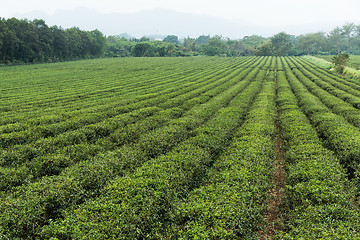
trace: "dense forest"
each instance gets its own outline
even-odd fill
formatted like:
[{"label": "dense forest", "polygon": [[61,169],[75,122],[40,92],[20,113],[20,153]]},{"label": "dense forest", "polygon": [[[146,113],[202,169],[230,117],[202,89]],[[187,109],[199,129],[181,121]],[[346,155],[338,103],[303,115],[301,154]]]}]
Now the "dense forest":
[{"label": "dense forest", "polygon": [[59,61],[96,57],[102,57],[106,48],[106,39],[100,31],[96,30],[90,32],[81,30],[75,27],[66,30],[56,26],[48,27],[43,20],[35,20],[31,21],[25,20],[19,20],[14,17],[9,19],[0,19],[0,59],[1,63],[29,63]]},{"label": "dense forest", "polygon": [[281,32],[269,38],[256,35],[248,36],[238,40],[233,40],[220,36],[201,36],[194,38],[179,39],[178,36],[170,35],[162,40],[156,40],[146,37],[129,39],[119,36],[106,36],[98,30],[85,31],[75,27],[66,29],[56,26],[48,27],[43,20],[32,20],[12,18],[8,19],[0,19],[0,64],[14,64],[63,61],[88,58],[109,57],[163,57],[204,55],[211,56],[246,56],[250,55],[265,56],[295,56],[308,54],[313,55],[323,55],[338,54],[342,52],[356,55],[360,55],[360,26],[352,23],[347,23],[341,27],[337,27],[328,33],[319,32],[296,36]]}]

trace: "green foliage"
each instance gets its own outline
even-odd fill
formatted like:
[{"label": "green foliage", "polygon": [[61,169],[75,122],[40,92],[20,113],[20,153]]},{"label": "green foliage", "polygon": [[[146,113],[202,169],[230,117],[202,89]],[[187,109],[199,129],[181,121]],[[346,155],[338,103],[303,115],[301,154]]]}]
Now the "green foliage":
[{"label": "green foliage", "polygon": [[[236,94],[247,86],[245,83],[250,81],[259,69],[254,69],[252,74],[247,75],[243,81],[237,81],[236,85],[217,96],[201,110],[207,113],[231,100],[228,106],[214,114],[212,118],[198,129],[193,137],[178,145],[173,151],[153,159],[146,163],[127,178],[120,178],[108,188],[106,188],[104,194],[95,202],[102,202],[94,208],[94,203],[84,204],[81,211],[69,212],[64,221],[60,221],[46,228],[44,233],[46,237],[55,235],[61,237],[83,238],[95,234],[101,238],[113,236],[119,239],[134,238],[145,238],[189,236],[190,232],[184,232],[176,226],[184,221],[177,211],[184,211],[177,202],[186,197],[191,189],[198,187],[209,168],[209,166],[229,139],[233,129],[240,124],[238,119],[246,113],[241,110],[253,100],[250,96],[254,96],[260,87],[263,74],[259,75],[259,80],[253,83],[240,94]],[[256,218],[245,212],[242,221],[248,230],[252,225],[247,223],[247,217]],[[226,233],[225,229],[219,231],[219,235],[214,233],[213,237],[226,236],[233,236],[233,233]],[[107,221],[101,217],[89,218],[85,216],[92,216],[94,211],[101,212],[101,216],[106,216]],[[192,230],[192,236],[199,236],[195,226]],[[239,221],[233,219],[235,229]],[[124,224],[118,225],[119,221],[124,221]],[[120,196],[121,204],[117,203]],[[245,230],[238,234],[244,235]],[[96,222],[97,227],[91,227]],[[255,233],[245,233],[250,236]],[[79,223],[74,226],[73,221]],[[209,236],[205,232],[202,236]],[[260,214],[256,212],[256,217]]]},{"label": "green foliage", "polygon": [[304,35],[300,35],[296,43],[295,47],[302,53],[310,55],[317,54],[319,55],[322,52],[328,52],[330,47],[325,34],[324,32],[318,32],[316,33],[312,33]]},{"label": "green foliage", "polygon": [[273,48],[273,54],[277,56],[286,56],[290,54],[292,50],[293,45],[292,47],[291,37],[290,35],[285,33],[286,32],[281,32],[277,34],[276,34],[270,38],[271,43]]},{"label": "green foliage", "polygon": [[[312,115],[318,113],[322,116],[326,108],[313,106],[321,103],[312,99],[313,98],[299,82],[291,70],[289,64],[284,62],[285,73],[281,71],[278,78],[279,92],[279,98],[280,122],[282,126],[282,132],[288,165],[287,169],[286,208],[284,212],[285,224],[284,229],[278,233],[276,238],[283,239],[309,239],[332,238],[359,238],[358,231],[360,227],[358,207],[352,206],[355,195],[354,189],[348,188],[350,184],[343,167],[343,162],[330,151],[324,147],[317,135],[316,129],[320,134],[324,134],[324,129],[313,128],[305,113],[313,120]],[[324,123],[331,121],[328,117],[324,116]],[[320,125],[315,119],[315,126]],[[299,108],[298,100],[303,111]],[[330,131],[331,126],[327,125]],[[309,111],[310,107],[314,111]]]},{"label": "green foliage", "polygon": [[140,42],[135,45],[132,50],[132,54],[136,57],[153,56],[154,56],[155,53],[152,51],[150,43],[146,42]]},{"label": "green foliage", "polygon": [[202,51],[205,55],[210,56],[222,55],[226,53],[227,44],[225,42],[222,38],[221,36],[216,36],[209,39],[209,40],[207,44],[202,46]]},{"label": "green foliage", "polygon": [[178,37],[174,35],[169,35],[162,40],[165,42],[172,43],[174,44],[178,44],[176,45],[180,44]]},{"label": "green foliage", "polygon": [[211,37],[208,35],[209,36],[202,35],[200,36],[196,39],[196,43],[201,45],[203,44],[207,44],[209,41]]},{"label": "green foliage", "polygon": [[344,69],[348,62],[350,57],[349,54],[345,53],[344,53],[337,55],[332,58],[332,62],[334,65],[336,69],[339,74],[343,74],[344,73]]},{"label": "green foliage", "polygon": [[9,19],[0,19],[0,62],[4,64],[11,63],[30,63],[68,60],[86,58],[102,57],[104,53],[106,45],[106,39],[101,32],[97,30],[91,31],[83,31],[76,27],[64,30],[56,26],[48,27],[44,21],[36,19],[32,21],[11,18]]},{"label": "green foliage", "polygon": [[250,35],[252,36],[247,36],[243,37],[241,41],[244,45],[249,47],[250,48],[255,49],[260,46],[268,40],[264,37],[257,35]]},{"label": "green foliage", "polygon": [[255,51],[255,55],[260,56],[272,56],[274,52],[274,48],[271,41],[268,41],[264,43],[258,47]]},{"label": "green foliage", "polygon": [[[2,94],[0,104],[0,207],[0,238],[11,239],[256,239],[267,224],[265,217],[271,190],[276,186],[273,181],[273,166],[276,156],[275,138],[281,137],[285,156],[286,186],[283,190],[280,221],[283,229],[275,231],[275,238],[284,239],[359,238],[360,227],[358,197],[359,192],[360,130],[360,84],[318,67],[298,57],[269,57],[216,58],[133,58],[90,60],[75,62],[6,67],[0,69]],[[210,38],[211,46],[225,46],[225,54],[242,54],[243,45],[238,41]],[[150,48],[147,54],[159,54],[159,47],[174,46],[167,42],[133,41],[132,46],[149,44]],[[118,38],[109,38],[115,48],[128,41]]]}]

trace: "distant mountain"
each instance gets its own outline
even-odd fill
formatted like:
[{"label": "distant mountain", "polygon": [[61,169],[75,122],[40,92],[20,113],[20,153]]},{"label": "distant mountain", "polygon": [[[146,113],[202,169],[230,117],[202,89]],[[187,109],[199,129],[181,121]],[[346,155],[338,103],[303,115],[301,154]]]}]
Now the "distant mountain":
[{"label": "distant mountain", "polygon": [[334,24],[316,24],[296,26],[262,27],[249,24],[241,24],[228,20],[216,17],[206,15],[185,13],[164,9],[157,9],[149,10],[128,14],[115,13],[109,14],[102,14],[96,10],[85,8],[79,8],[72,10],[56,10],[52,16],[42,12],[36,11],[23,14],[18,14],[14,17],[20,18],[35,19],[44,19],[49,26],[56,25],[66,28],[75,26],[85,30],[91,30],[98,29],[106,35],[118,35],[121,33],[126,33],[132,36],[139,38],[143,36],[157,36],[176,35],[180,37],[197,37],[201,35],[220,35],[234,39],[241,38],[245,36],[254,34],[261,35],[266,37],[271,36],[281,31],[296,35],[319,31],[328,31],[336,26],[340,26],[344,23]]}]

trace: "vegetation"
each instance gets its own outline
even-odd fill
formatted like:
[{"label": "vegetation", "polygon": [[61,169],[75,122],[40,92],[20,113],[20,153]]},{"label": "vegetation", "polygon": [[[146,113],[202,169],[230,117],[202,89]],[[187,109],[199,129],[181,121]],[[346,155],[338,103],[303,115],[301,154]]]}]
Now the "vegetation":
[{"label": "vegetation", "polygon": [[19,20],[14,17],[9,19],[0,19],[0,62],[5,64],[10,63],[33,63],[71,60],[85,58],[94,58],[103,56],[106,45],[106,39],[101,32],[97,30],[91,31],[83,31],[76,27],[65,30],[56,26],[48,27],[43,20],[35,20],[31,21],[23,20]]},{"label": "vegetation", "polygon": [[[281,239],[360,239],[359,177],[360,173],[360,84],[358,80],[348,79],[299,57],[271,56],[234,58],[206,57],[186,58],[112,58],[60,63],[0,67],[1,83],[0,160],[0,239],[263,239],[266,226],[276,226],[269,237]],[[268,216],[274,189],[278,184],[283,180],[278,215]],[[280,148],[284,153],[285,180],[273,177]],[[210,38],[211,47],[224,40]],[[131,44],[148,43],[146,39]]]},{"label": "vegetation", "polygon": [[332,63],[334,64],[336,69],[339,74],[343,74],[344,72],[345,66],[346,66],[350,56],[349,55],[349,54],[344,53],[333,57],[332,59]]},{"label": "vegetation", "polygon": [[[358,232],[359,226],[359,207],[353,204],[357,197],[356,191],[350,188],[350,184],[344,169],[347,163],[339,161],[342,157],[335,145],[324,145],[318,137],[332,130],[325,128],[329,127],[333,128],[337,125],[337,121],[331,121],[332,118],[337,118],[340,122],[342,117],[331,113],[315,96],[311,95],[299,81],[291,69],[293,66],[290,60],[282,58],[281,61],[284,71],[279,72],[278,78],[279,92],[279,97],[278,101],[280,113],[281,134],[283,138],[288,170],[287,171],[286,208],[284,212],[285,224],[284,229],[276,234],[279,239],[311,239],[328,238],[332,239],[347,238],[355,239],[359,238]],[[329,142],[336,138],[336,134],[323,136]],[[331,150],[333,150],[339,154],[338,160]],[[323,124],[328,126],[318,127]],[[298,69],[302,72],[302,66]]]},{"label": "vegetation", "polygon": [[0,64],[17,64],[51,62],[106,57],[171,57],[204,55],[209,56],[226,56],[230,57],[249,56],[295,56],[307,54],[313,55],[324,55],[346,53],[360,55],[360,27],[351,23],[336,28],[328,33],[320,32],[297,36],[293,36],[282,31],[269,38],[254,35],[235,40],[220,36],[207,36],[203,35],[196,38],[189,38],[181,39],[174,35],[169,35],[162,40],[155,40],[144,36],[139,39],[116,36],[105,37],[99,30],[89,31],[84,31],[77,28],[63,29],[57,26],[48,27],[43,20],[20,20],[12,18],[9,19],[0,19]]}]

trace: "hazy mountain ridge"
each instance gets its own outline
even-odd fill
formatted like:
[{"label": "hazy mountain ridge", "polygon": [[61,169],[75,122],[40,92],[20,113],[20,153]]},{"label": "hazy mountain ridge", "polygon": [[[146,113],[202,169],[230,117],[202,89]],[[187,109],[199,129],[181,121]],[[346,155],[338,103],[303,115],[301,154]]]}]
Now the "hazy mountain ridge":
[{"label": "hazy mountain ridge", "polygon": [[181,37],[197,37],[201,35],[220,35],[234,39],[241,38],[245,36],[255,34],[267,37],[282,31],[296,35],[319,31],[329,31],[336,26],[342,25],[344,23],[332,23],[326,24],[315,23],[310,25],[292,26],[265,27],[257,26],[248,23],[241,24],[229,20],[207,15],[186,13],[165,9],[156,9],[126,14],[119,13],[103,14],[94,9],[83,8],[79,8],[72,10],[56,10],[52,16],[40,11],[35,11],[27,13],[14,15],[16,18],[39,19],[44,19],[49,26],[56,25],[66,28],[75,26],[85,30],[91,30],[98,29],[106,35],[117,35],[121,33],[125,33],[137,37],[153,35],[168,35],[172,34]]}]

